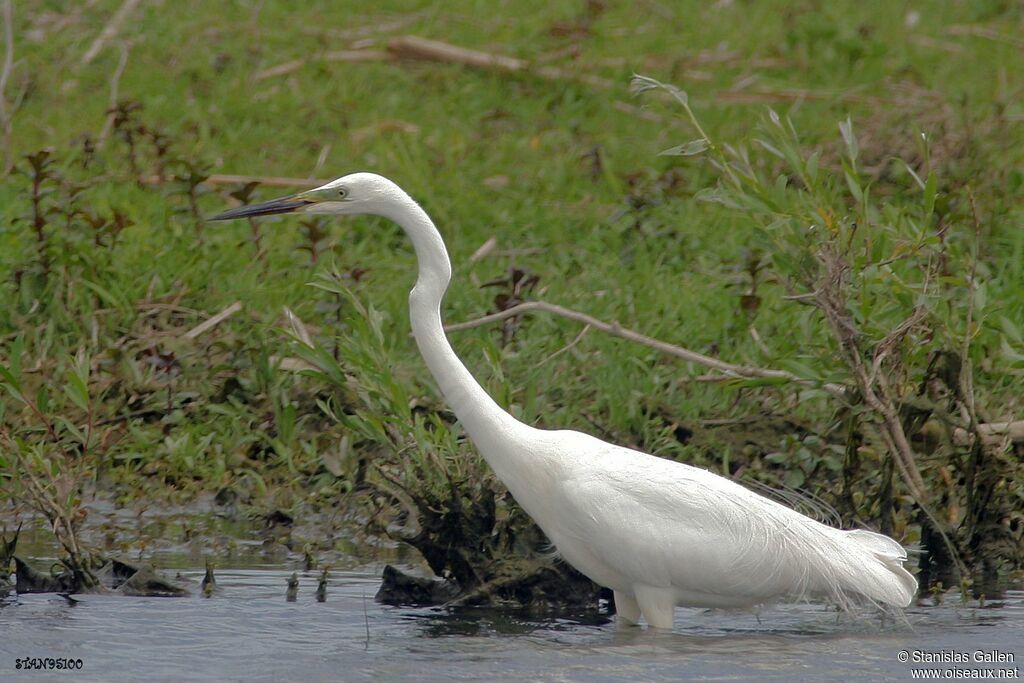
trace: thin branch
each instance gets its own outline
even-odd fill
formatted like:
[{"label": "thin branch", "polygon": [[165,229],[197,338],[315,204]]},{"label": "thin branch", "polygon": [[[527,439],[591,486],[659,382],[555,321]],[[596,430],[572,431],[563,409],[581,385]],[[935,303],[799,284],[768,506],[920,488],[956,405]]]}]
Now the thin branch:
[{"label": "thin branch", "polygon": [[408,35],[391,39],[387,45],[388,52],[399,58],[414,59],[458,64],[467,67],[512,73],[524,71],[530,66],[526,60],[475,50],[417,36]]},{"label": "thin branch", "polygon": [[[787,371],[732,364],[682,347],[655,339],[622,327],[617,323],[609,323],[577,311],[543,301],[532,301],[516,305],[508,309],[473,320],[445,326],[445,332],[452,332],[475,328],[533,311],[542,311],[573,320],[610,334],[648,347],[663,353],[719,371],[731,378],[759,378],[780,380],[818,387],[818,383],[800,377]],[[840,384],[827,383],[819,385],[832,396],[842,399],[846,397],[846,388]]]},{"label": "thin branch", "polygon": [[183,336],[189,339],[195,339],[205,332],[216,326],[229,317],[242,309],[242,305],[240,301],[236,301],[215,315],[186,332]]},{"label": "thin branch", "polygon": [[976,300],[977,282],[977,265],[980,248],[981,230],[981,224],[978,214],[973,192],[968,186],[968,198],[972,213],[975,232],[970,276],[968,280],[968,298],[966,316],[966,325],[960,353],[962,368],[960,374],[961,391],[968,416],[971,431],[980,436],[974,393],[973,378],[973,365],[971,361],[970,352]]},{"label": "thin branch", "polygon": [[833,250],[824,249],[817,255],[824,270],[821,283],[815,292],[816,304],[829,324],[857,384],[865,404],[884,421],[884,428],[878,431],[893,458],[902,479],[918,504],[930,515],[927,505],[927,489],[919,472],[914,455],[902,426],[898,410],[888,391],[884,373],[872,374],[864,363],[859,331],[850,317],[841,285],[846,267],[844,262]]},{"label": "thin branch", "polygon": [[[202,184],[209,185],[226,185],[243,184],[251,182],[256,182],[262,185],[276,187],[315,188],[328,182],[328,180],[304,178],[219,174],[214,174],[205,179]],[[142,183],[150,185],[158,185],[168,181],[165,178],[154,175],[142,178]]]},{"label": "thin branch", "polygon": [[455,64],[476,69],[514,74],[532,74],[547,80],[575,80],[600,89],[612,89],[615,85],[613,81],[588,74],[577,74],[552,66],[539,66],[525,60],[504,55],[476,50],[416,36],[409,35],[394,38],[388,42],[386,51],[367,49],[327,52],[308,58],[294,60],[264,69],[253,75],[254,82],[293,73],[312,62],[358,62],[408,60],[430,61]]},{"label": "thin branch", "polygon": [[115,110],[118,104],[119,96],[119,86],[121,78],[128,62],[129,50],[129,46],[127,42],[121,43],[121,50],[119,62],[112,75],[110,81],[110,93],[108,101],[108,113],[103,128],[100,133],[95,146],[99,148],[103,146],[110,135],[113,129],[115,121],[118,115]]},{"label": "thin branch", "polygon": [[770,356],[771,352],[767,345],[764,342],[760,334],[755,326],[751,325],[748,330],[751,337],[755,344],[766,356]]},{"label": "thin branch", "polygon": [[393,55],[385,51],[365,49],[361,50],[346,50],[327,52],[308,58],[294,60],[264,69],[254,74],[252,78],[253,81],[260,81],[289,74],[299,70],[311,62],[331,62],[354,63],[374,61],[387,61],[393,59]]},{"label": "thin branch", "polygon": [[542,366],[553,359],[575,347],[591,329],[590,325],[585,325],[577,336],[568,344],[547,356],[534,366],[534,370]]},{"label": "thin branch", "polygon": [[[990,445],[997,445],[1005,439],[1009,439],[1013,443],[1019,444],[1024,443],[1024,420],[1018,421],[983,423],[977,425],[977,431],[984,443]],[[972,433],[967,429],[958,427],[953,430],[953,442],[958,445],[969,445],[973,439]]]},{"label": "thin branch", "polygon": [[586,74],[579,74],[548,66],[536,66],[525,60],[498,54],[474,50],[438,41],[410,35],[390,39],[387,45],[388,52],[398,58],[423,60],[457,64],[472,68],[514,74],[532,74],[548,80],[573,80],[602,89],[613,89],[616,85],[614,81]]},{"label": "thin branch", "polygon": [[88,65],[99,53],[108,42],[117,35],[122,25],[134,9],[139,5],[141,0],[125,0],[125,1],[90,46],[83,56],[80,64],[83,66]]},{"label": "thin branch", "polygon": [[715,101],[724,104],[775,104],[801,102],[807,100],[816,100],[853,102],[878,106],[883,102],[881,98],[837,91],[822,91],[794,88],[782,88],[778,89],[742,90],[726,90],[718,92],[714,96]]},{"label": "thin branch", "polygon": [[976,25],[955,25],[947,28],[946,33],[950,35],[978,37],[997,42],[1002,42],[1024,49],[1024,40],[1018,37],[1001,33],[988,27]]}]

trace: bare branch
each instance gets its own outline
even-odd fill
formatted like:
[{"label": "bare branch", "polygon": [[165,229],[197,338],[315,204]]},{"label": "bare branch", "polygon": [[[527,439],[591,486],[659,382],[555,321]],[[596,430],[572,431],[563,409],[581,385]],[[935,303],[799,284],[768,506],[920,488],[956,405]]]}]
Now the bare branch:
[{"label": "bare branch", "polygon": [[388,42],[387,48],[390,53],[400,58],[424,60],[458,64],[474,68],[514,73],[526,70],[530,66],[526,60],[466,48],[416,36],[408,35],[395,38]]},{"label": "bare branch", "polygon": [[393,55],[385,51],[365,49],[367,50],[347,50],[328,52],[304,59],[294,60],[261,70],[252,76],[253,81],[260,81],[289,74],[299,70],[311,62],[334,62],[353,63],[373,61],[387,61],[393,59]]},{"label": "bare branch", "polygon": [[960,353],[961,357],[962,370],[960,374],[960,389],[972,432],[980,436],[975,402],[973,380],[973,365],[970,355],[971,342],[973,334],[972,329],[974,325],[974,310],[976,301],[977,279],[977,266],[981,234],[981,225],[973,192],[968,186],[968,198],[972,213],[974,228],[975,232],[973,250],[971,257],[971,270],[968,281],[968,296],[965,331]]},{"label": "bare branch", "polygon": [[610,80],[586,74],[576,74],[554,67],[533,65],[529,61],[493,53],[483,52],[420,37],[408,35],[392,39],[388,43],[387,48],[390,53],[398,58],[423,60],[457,64],[468,67],[514,74],[522,73],[535,75],[548,80],[573,80],[602,89],[612,89],[617,85]]},{"label": "bare branch", "polygon": [[[983,423],[977,425],[977,430],[985,444],[996,445],[1006,439],[1013,443],[1019,444],[1024,443],[1024,419],[1019,421]],[[958,445],[969,445],[973,439],[971,432],[967,429],[957,427],[953,431],[953,441]]]},{"label": "bare branch", "polygon": [[[215,185],[222,185],[243,184],[251,182],[256,182],[262,185],[278,187],[313,188],[326,184],[328,180],[303,178],[218,174],[214,174],[204,180],[202,184]],[[141,180],[147,185],[158,185],[164,183],[168,179],[153,175],[145,177]]]},{"label": "bare branch", "polygon": [[915,500],[927,514],[934,518],[928,506],[927,488],[917,466],[915,456],[904,431],[897,406],[888,391],[884,373],[872,373],[865,365],[860,333],[850,315],[843,292],[843,277],[847,267],[841,256],[831,249],[822,249],[817,255],[823,271],[821,281],[815,291],[815,304],[820,310],[829,324],[856,382],[865,404],[883,421],[884,427],[878,429],[878,433],[894,461],[901,478]]},{"label": "bare branch", "polygon": [[242,302],[236,301],[218,313],[193,328],[184,334],[184,338],[195,339],[205,332],[216,326],[229,317],[242,309]]},{"label": "bare branch", "polygon": [[[733,364],[672,344],[652,338],[622,327],[617,323],[608,323],[577,311],[543,301],[533,301],[520,304],[499,312],[466,322],[449,325],[445,327],[446,332],[459,331],[483,326],[532,311],[543,311],[587,325],[607,333],[654,349],[660,352],[719,371],[731,378],[761,378],[782,380],[806,385],[819,386],[814,381],[807,380],[787,371],[768,369]],[[837,398],[845,398],[846,388],[839,384],[827,383],[820,386],[827,392]]]},{"label": "bare branch", "polygon": [[99,148],[103,146],[108,138],[113,129],[114,123],[117,117],[117,112],[113,110],[117,107],[119,96],[119,84],[125,69],[128,62],[129,50],[129,46],[127,42],[121,43],[121,50],[119,62],[112,75],[110,81],[110,93],[108,101],[108,113],[103,128],[100,133],[97,140],[96,147]]},{"label": "bare branch", "polygon": [[83,66],[88,65],[99,53],[108,42],[117,35],[122,25],[134,9],[139,5],[141,0],[125,0],[125,1],[90,46],[82,58],[80,64]]},{"label": "bare branch", "polygon": [[947,28],[946,33],[950,35],[961,36],[969,36],[982,38],[996,42],[1002,42],[1024,49],[1024,40],[1016,36],[1007,35],[985,26],[977,25],[955,25]]},{"label": "bare branch", "polygon": [[880,105],[884,101],[878,97],[861,95],[846,91],[826,91],[792,88],[784,89],[734,90],[726,90],[720,91],[714,95],[715,102],[726,104],[777,104],[819,100],[852,102],[875,105]]}]

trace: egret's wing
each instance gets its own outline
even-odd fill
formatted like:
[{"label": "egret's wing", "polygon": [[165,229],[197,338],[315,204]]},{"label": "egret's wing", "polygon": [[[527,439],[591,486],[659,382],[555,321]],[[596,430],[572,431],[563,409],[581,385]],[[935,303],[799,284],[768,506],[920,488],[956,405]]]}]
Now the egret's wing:
[{"label": "egret's wing", "polygon": [[578,473],[565,482],[566,501],[579,512],[565,512],[565,533],[577,539],[601,539],[599,546],[589,549],[599,560],[625,576],[643,578],[654,585],[680,587],[684,589],[724,595],[760,594],[778,582],[779,556],[786,554],[777,541],[791,511],[736,484],[704,470],[596,441],[601,447],[590,451],[592,467],[580,467]]},{"label": "egret's wing", "polygon": [[902,569],[898,543],[870,532],[846,532],[825,525],[729,480],[701,469],[587,438],[591,440],[575,442],[586,447],[586,464],[573,469],[563,488],[567,506],[562,527],[556,531],[572,543],[591,542],[586,549],[596,564],[621,577],[656,586],[670,586],[686,596],[707,596],[710,604],[750,603],[778,596],[826,593],[842,601],[849,590],[891,604],[906,604],[911,596],[913,579]]}]

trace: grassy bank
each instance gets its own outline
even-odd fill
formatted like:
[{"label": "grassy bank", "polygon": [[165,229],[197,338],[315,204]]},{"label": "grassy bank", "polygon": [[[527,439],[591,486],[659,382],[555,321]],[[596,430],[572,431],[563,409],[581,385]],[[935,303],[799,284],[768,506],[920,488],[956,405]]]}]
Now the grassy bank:
[{"label": "grassy bank", "polygon": [[[343,505],[383,525],[421,516],[418,543],[437,573],[468,563],[444,551],[482,535],[498,540],[474,551],[493,561],[511,548],[536,546],[533,533],[455,427],[410,340],[404,299],[416,273],[413,253],[396,227],[376,219],[207,224],[201,218],[242,199],[267,199],[287,189],[205,180],[225,173],[321,179],[367,169],[394,178],[426,207],[447,240],[456,272],[444,313],[449,322],[471,320],[528,299],[555,303],[731,363],[787,370],[805,382],[723,382],[708,370],[556,316],[535,314],[451,334],[456,350],[499,401],[531,425],[574,428],[749,481],[806,489],[838,509],[846,524],[867,524],[935,550],[945,545],[920,532],[925,507],[961,553],[984,550],[1004,574],[1021,562],[1020,446],[1005,441],[973,449],[954,430],[1024,418],[1024,208],[1020,9],[1006,2],[938,4],[924,12],[875,3],[723,3],[677,7],[669,3],[459,3],[381,6],[371,14],[345,3],[140,4],[115,21],[120,2],[83,7],[14,7],[14,58],[4,93],[11,129],[6,150],[15,168],[0,183],[0,363],[6,369],[0,480],[6,508],[17,512],[40,500],[72,530],[83,480],[129,502],[213,493],[264,510]],[[849,363],[858,355],[869,363],[889,348],[884,372],[926,488],[922,501],[902,479]],[[820,306],[806,306],[818,272],[799,261],[832,238],[849,250],[844,293],[862,345],[851,356]],[[559,72],[519,73],[388,56],[388,41],[410,34],[531,61]],[[635,97],[627,87],[635,72],[684,88],[701,134],[678,102],[658,91]],[[657,156],[663,150],[707,137],[692,156]],[[814,223],[829,237],[818,243],[790,228]],[[731,183],[729,168],[747,161],[752,182]],[[821,389],[828,381],[856,388],[844,401]],[[926,311],[908,331],[889,337],[920,305]],[[234,312],[206,330],[198,325],[237,302]],[[803,180],[812,162],[821,185]]]}]

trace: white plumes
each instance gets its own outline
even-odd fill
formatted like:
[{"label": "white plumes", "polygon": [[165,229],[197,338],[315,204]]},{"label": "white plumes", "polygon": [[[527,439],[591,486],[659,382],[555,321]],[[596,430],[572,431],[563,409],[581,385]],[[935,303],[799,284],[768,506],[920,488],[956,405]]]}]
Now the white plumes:
[{"label": "white plumes", "polygon": [[564,431],[546,433],[551,436],[533,454],[564,464],[559,481],[546,487],[544,497],[513,489],[513,494],[546,531],[569,562],[600,583],[629,596],[645,588],[663,589],[679,605],[728,608],[754,606],[782,598],[802,599],[823,598],[846,608],[861,601],[904,608],[911,601],[917,583],[901,566],[906,553],[892,539],[865,531],[848,532],[829,527],[710,472],[605,443],[583,434]]}]

